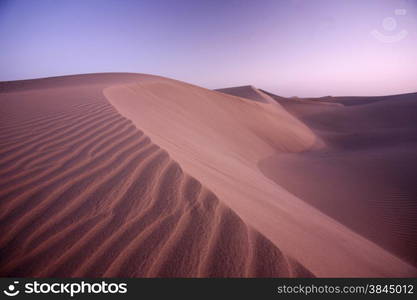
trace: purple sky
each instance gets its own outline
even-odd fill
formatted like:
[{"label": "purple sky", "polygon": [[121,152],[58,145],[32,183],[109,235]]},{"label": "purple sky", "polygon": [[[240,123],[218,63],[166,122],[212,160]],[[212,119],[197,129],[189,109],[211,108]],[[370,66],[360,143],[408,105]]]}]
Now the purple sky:
[{"label": "purple sky", "polygon": [[185,81],[209,88],[217,88],[250,84],[284,96],[365,95],[379,95],[417,92],[417,0],[269,0],[199,0],[145,0],[141,1],[115,0],[110,1],[104,0],[63,1],[55,0],[0,0],[0,81],[95,72],[133,72],[157,74]]}]

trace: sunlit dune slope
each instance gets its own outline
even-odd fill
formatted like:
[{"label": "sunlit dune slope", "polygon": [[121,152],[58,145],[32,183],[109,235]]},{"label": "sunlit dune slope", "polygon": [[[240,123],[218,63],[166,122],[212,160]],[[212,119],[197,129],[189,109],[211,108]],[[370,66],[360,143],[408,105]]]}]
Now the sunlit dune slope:
[{"label": "sunlit dune slope", "polygon": [[113,86],[104,90],[104,94],[120,113],[133,121],[136,126],[148,134],[154,142],[166,150],[181,167],[211,190],[246,222],[261,232],[284,252],[291,256],[316,275],[321,276],[406,276],[415,275],[416,270],[393,254],[351,230],[292,194],[280,185],[265,177],[258,166],[261,161],[277,153],[297,153],[325,147],[325,143],[305,125],[292,116],[279,103],[263,103],[201,88],[181,82],[159,77],[145,77],[135,83]]}]

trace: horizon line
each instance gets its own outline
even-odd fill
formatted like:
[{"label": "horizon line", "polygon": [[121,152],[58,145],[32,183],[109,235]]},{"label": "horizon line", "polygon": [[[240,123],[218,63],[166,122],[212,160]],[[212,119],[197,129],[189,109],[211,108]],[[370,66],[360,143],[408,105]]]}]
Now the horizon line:
[{"label": "horizon line", "polygon": [[121,74],[142,75],[146,75],[157,76],[175,80],[194,85],[203,88],[214,91],[222,89],[226,89],[242,87],[253,87],[263,92],[266,92],[275,96],[290,99],[294,98],[303,99],[317,99],[329,97],[334,98],[354,97],[357,98],[369,98],[388,97],[406,95],[417,94],[417,88],[415,91],[393,94],[367,95],[332,95],[330,94],[318,96],[299,96],[295,95],[291,96],[284,96],[274,93],[270,92],[265,89],[252,84],[247,84],[237,85],[231,86],[219,87],[213,89],[209,88],[193,83],[188,82],[183,80],[169,77],[162,75],[154,74],[150,73],[132,72],[112,71],[110,72],[102,72],[80,73],[73,73],[62,75],[57,75],[42,77],[27,78],[10,80],[0,80],[0,84],[25,81],[41,80],[57,78],[64,77],[70,77],[88,75]]}]

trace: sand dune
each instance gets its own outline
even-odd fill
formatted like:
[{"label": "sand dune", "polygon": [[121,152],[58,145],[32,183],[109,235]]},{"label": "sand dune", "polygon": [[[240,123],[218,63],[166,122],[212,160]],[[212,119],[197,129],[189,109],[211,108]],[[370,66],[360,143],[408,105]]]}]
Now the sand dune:
[{"label": "sand dune", "polygon": [[307,151],[314,148],[323,147],[323,142],[310,129],[287,113],[279,104],[266,104],[214,92],[180,82],[159,78],[148,78],[136,83],[109,87],[104,92],[109,101],[124,115],[133,121],[138,128],[142,128],[156,143],[168,151],[173,158],[190,174],[202,182],[244,220],[262,233],[281,249],[293,257],[318,276],[395,276],[414,275],[416,270],[389,252],[357,234],[320,211],[310,206],[264,176],[257,166],[260,161],[278,152],[286,153]]},{"label": "sand dune", "polygon": [[[87,87],[80,85],[79,76],[62,79],[34,80],[21,85],[22,89],[6,83],[2,87],[7,90],[1,94],[2,114],[0,162],[1,169],[0,186],[1,207],[0,272],[1,276],[37,276],[150,277],[212,277],[313,276],[303,266],[285,255],[264,236],[246,224],[199,181],[185,173],[166,151],[157,146],[141,131],[116,111],[101,94],[109,75],[94,75],[86,77]],[[119,79],[119,75],[114,75],[113,85]]]},{"label": "sand dune", "polygon": [[371,241],[356,230],[291,190],[287,183],[266,177],[260,163],[278,154],[289,155],[333,147],[330,140],[315,129],[305,125],[301,116],[282,104],[270,101],[272,97],[251,87],[240,88],[238,95],[262,97],[256,101],[205,89],[177,81],[156,76],[136,74],[90,74],[25,81],[0,83],[0,226],[3,234],[0,240],[0,275],[5,276],[183,277],[342,276],[416,276],[416,269],[388,249]]}]

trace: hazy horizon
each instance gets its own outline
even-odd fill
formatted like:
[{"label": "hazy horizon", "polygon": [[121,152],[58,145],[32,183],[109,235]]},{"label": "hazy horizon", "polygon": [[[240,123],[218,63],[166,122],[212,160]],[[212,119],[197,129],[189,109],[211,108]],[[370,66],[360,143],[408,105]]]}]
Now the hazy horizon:
[{"label": "hazy horizon", "polygon": [[252,85],[283,96],[372,96],[417,92],[417,1],[373,0],[365,2],[359,0],[339,2],[327,0],[309,1],[303,0],[281,1],[109,1],[42,1],[1,0],[0,5],[0,42],[2,49],[0,60],[0,81],[27,79],[86,73],[111,72],[126,72],[155,74],[184,81],[211,89],[245,85]]}]

